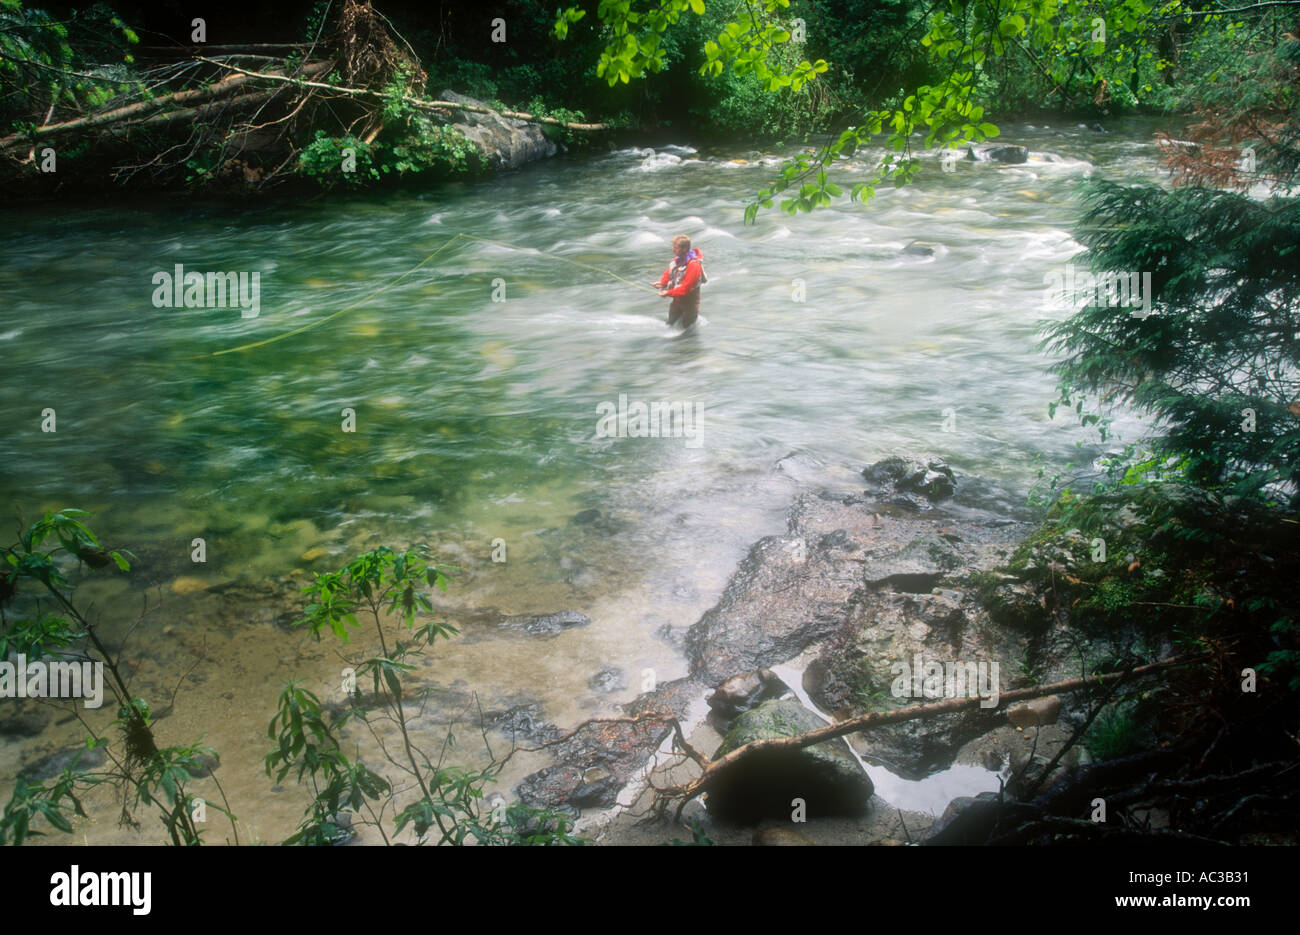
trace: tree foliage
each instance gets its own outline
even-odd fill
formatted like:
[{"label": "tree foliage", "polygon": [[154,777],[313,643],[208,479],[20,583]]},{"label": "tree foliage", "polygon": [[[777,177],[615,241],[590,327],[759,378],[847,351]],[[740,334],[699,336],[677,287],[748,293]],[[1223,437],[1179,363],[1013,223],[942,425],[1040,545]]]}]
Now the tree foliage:
[{"label": "tree foliage", "polygon": [[1101,182],[1092,192],[1081,235],[1093,270],[1150,272],[1153,313],[1138,317],[1105,303],[1090,305],[1048,329],[1048,348],[1062,356],[1063,403],[1085,392],[1128,402],[1160,419],[1165,433],[1152,442],[1158,454],[1179,461],[1190,480],[1211,488],[1226,487],[1239,494],[1256,494],[1275,484],[1295,506],[1300,472],[1300,230],[1300,201],[1276,197],[1264,202],[1221,191],[1195,188],[1169,192],[1153,186],[1125,187]]}]

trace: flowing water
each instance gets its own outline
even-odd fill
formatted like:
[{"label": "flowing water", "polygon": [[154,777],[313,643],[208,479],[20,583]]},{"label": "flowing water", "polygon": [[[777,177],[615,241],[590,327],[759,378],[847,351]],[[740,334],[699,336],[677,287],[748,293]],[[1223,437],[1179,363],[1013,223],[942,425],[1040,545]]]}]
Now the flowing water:
[{"label": "flowing water", "polygon": [[[928,451],[991,483],[969,506],[1011,515],[1021,509],[1041,455],[1050,472],[1097,454],[1071,415],[1047,416],[1055,385],[1035,336],[1040,321],[1066,314],[1046,305],[1045,274],[1061,271],[1080,247],[1071,235],[1085,176],[1149,181],[1160,157],[1149,123],[1131,121],[1103,135],[1074,125],[1004,128],[1003,139],[1028,145],[1032,161],[1018,166],[960,162],[948,173],[935,162],[916,184],[794,218],[767,211],[753,227],[741,223],[746,196],[765,185],[782,152],[637,150],[559,159],[484,182],[403,193],[242,204],[180,200],[11,211],[0,256],[0,461],[0,500],[8,511],[82,506],[102,537],[141,556],[135,575],[87,582],[80,592],[122,651],[135,688],[160,707],[174,694],[176,712],[158,724],[164,743],[203,738],[222,754],[221,779],[251,837],[274,841],[291,830],[305,801],[295,788],[276,791],[261,770],[266,726],[284,681],[297,677],[323,697],[337,697],[347,648],[272,624],[293,606],[239,619],[221,612],[223,597],[271,579],[298,581],[375,545],[428,541],[462,569],[442,605],[517,613],[581,609],[594,623],[547,640],[470,627],[420,668],[422,683],[445,693],[431,705],[439,731],[477,698],[488,707],[536,704],[531,713],[565,726],[635,696],[649,676],[661,681],[686,672],[674,640],[712,604],[752,540],[782,530],[791,495],[815,486],[851,487],[860,466],[899,451]],[[260,309],[154,307],[154,275],[184,269],[260,273]],[[665,328],[666,302],[644,286],[658,278],[681,231],[703,249],[707,274],[700,324],[685,334]],[[700,418],[674,437],[606,437],[599,415],[621,400],[686,404]],[[50,722],[36,737],[0,743],[0,786],[25,762],[80,736],[80,724]],[[86,840],[151,840],[121,829],[108,811],[85,830]],[[879,155],[865,151],[836,167],[846,191]],[[192,561],[194,539],[205,540],[206,563]]]}]

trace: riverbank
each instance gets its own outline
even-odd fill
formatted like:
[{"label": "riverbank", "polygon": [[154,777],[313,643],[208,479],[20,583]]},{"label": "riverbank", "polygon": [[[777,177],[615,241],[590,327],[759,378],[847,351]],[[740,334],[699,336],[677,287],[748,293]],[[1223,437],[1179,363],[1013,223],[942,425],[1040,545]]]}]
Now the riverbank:
[{"label": "riverbank", "polygon": [[[976,575],[1008,560],[1031,526],[964,505],[980,499],[979,484],[963,478],[956,502],[957,480],[943,462],[893,460],[867,472],[880,479],[861,494],[804,493],[789,510],[787,533],[755,542],[714,607],[686,632],[681,645],[689,660],[689,675],[662,685],[624,707],[630,717],[659,713],[680,719],[690,744],[710,755],[743,704],[710,714],[706,698],[715,689],[769,669],[787,684],[747,700],[778,696],[785,689],[826,716],[846,715],[873,703],[890,710],[913,702],[872,688],[892,682],[891,665],[902,662],[910,673],[915,657],[950,665],[958,660],[991,664],[1004,690],[1026,684],[1016,664],[1029,653],[1026,637],[994,627],[969,582]],[[1023,754],[1027,736],[995,726],[1006,712],[981,711],[856,738],[852,746],[869,765],[878,790],[865,815],[855,819],[812,814],[806,825],[777,824],[823,843],[901,843],[922,838],[954,798],[998,788],[1001,769]],[[683,778],[680,760],[669,755],[671,741],[665,720],[656,731],[639,724],[601,724],[582,731],[556,748],[556,764],[530,776],[517,790],[523,802],[536,807],[581,807],[585,815],[579,827],[606,844],[644,843],[682,829],[637,826],[655,795],[645,788],[647,760],[657,760],[647,780],[657,787]],[[701,822],[704,834],[719,843],[747,843],[757,830],[710,820],[696,800],[682,817]],[[1043,737],[1037,753],[1048,753],[1063,740]]]},{"label": "riverbank", "polygon": [[[686,742],[676,741],[665,719],[656,734],[608,724],[560,745],[562,763],[532,776],[518,790],[533,805],[590,807],[578,827],[601,844],[700,843],[777,845],[956,844],[1175,839],[1248,844],[1296,842],[1288,815],[1294,752],[1269,737],[1295,723],[1286,701],[1294,654],[1294,630],[1273,625],[1273,647],[1233,602],[1293,614],[1299,603],[1291,579],[1264,581],[1280,560],[1294,520],[1242,502],[1230,506],[1175,484],[1133,491],[1119,503],[1100,495],[1077,502],[1128,524],[1099,530],[1132,553],[1108,565],[1078,529],[1062,529],[1060,504],[1040,527],[955,512],[941,506],[957,485],[942,461],[894,459],[866,468],[864,495],[803,494],[791,508],[787,535],[756,542],[717,604],[685,636],[692,673],[627,705],[627,715],[677,717]],[[694,750],[714,759],[733,742],[727,730],[780,702],[788,712],[813,712],[803,730],[872,712],[884,714],[962,694],[962,666],[980,707],[849,734],[846,748],[874,782],[849,812],[809,775],[792,780],[797,764],[752,759],[734,766],[724,793],[717,782],[702,799],[681,800],[679,791],[702,774]],[[1154,499],[1190,530],[1216,529],[1230,555],[1246,540],[1260,550],[1230,573],[1203,564],[1203,546],[1171,547],[1150,519]],[[742,789],[786,783],[789,789],[745,822],[715,816]],[[1131,591],[1098,623],[1092,587],[1118,572],[1132,579]],[[1122,669],[1172,662],[1170,667],[1122,686]],[[1232,739],[1203,720],[1230,709],[1238,730]],[[1189,808],[1176,791],[1191,782],[1215,791]],[[1034,702],[998,705],[997,695],[1018,689],[1041,696]],[[1041,685],[1073,686],[1049,696]],[[1254,750],[1250,768],[1233,759]],[[636,735],[644,741],[629,755],[628,740]]]},{"label": "riverbank", "polygon": [[[1070,590],[1114,574],[1180,583],[1198,562],[1192,552],[1169,555],[1137,577],[1132,554],[1107,563],[1081,554],[1083,533],[1061,529],[1057,510],[1039,526],[988,511],[988,483],[957,474],[935,457],[893,458],[863,468],[860,491],[804,490],[789,508],[784,531],[753,543],[714,603],[689,628],[661,633],[665,647],[685,656],[686,672],[642,692],[657,668],[603,667],[587,681],[594,696],[636,694],[616,710],[587,711],[578,697],[562,709],[525,689],[495,696],[481,682],[439,682],[435,671],[456,671],[485,642],[502,676],[587,665],[620,601],[575,602],[549,613],[508,613],[475,604],[486,563],[444,546],[441,558],[460,561],[468,589],[438,612],[460,632],[438,652],[441,669],[412,671],[412,731],[422,745],[455,732],[483,733],[484,746],[456,744],[458,764],[485,766],[488,747],[518,749],[494,794],[579,818],[577,831],[597,844],[628,845],[677,840],[741,845],[979,843],[1026,825],[1067,824],[1080,800],[1155,773],[1183,783],[1180,771],[1206,769],[1224,791],[1245,784],[1262,802],[1230,825],[1236,843],[1286,842],[1269,789],[1285,781],[1287,759],[1266,732],[1288,724],[1283,670],[1260,674],[1261,710],[1236,703],[1237,737],[1207,737],[1202,713],[1233,701],[1216,685],[1241,662],[1204,652],[1228,649],[1222,616],[1171,622],[1147,610],[1191,605],[1128,596],[1136,615],[1096,621]],[[166,624],[141,653],[112,631],[103,634],[137,692],[166,699],[166,672],[188,669],[154,719],[169,742],[197,734],[228,756],[208,758],[194,788],[219,768],[246,843],[280,840],[292,826],[305,790],[269,783],[240,733],[273,708],[279,677],[327,685],[339,661],[292,629],[306,575],[300,571],[254,586],[178,577],[169,592],[205,596],[195,613],[210,629],[197,646],[191,628]],[[701,774],[682,749],[715,759],[742,722],[776,708],[805,721],[803,730],[876,712],[881,717],[968,695],[973,703],[960,710],[860,731],[829,743],[842,763],[830,786],[805,786],[757,761],[733,767],[732,789],[777,790],[776,806],[746,820],[724,818],[719,788],[685,800],[676,792]],[[1257,561],[1236,567],[1232,585],[1295,607],[1294,586],[1260,581],[1259,569],[1289,574],[1298,557],[1282,553],[1286,520],[1170,490],[1161,499],[1200,511],[1202,528],[1227,522],[1261,549]],[[5,760],[27,781],[48,780],[70,764],[80,726],[68,717],[53,723],[45,705],[27,700],[0,723],[0,734],[40,742],[3,745]],[[78,828],[87,843],[139,843],[138,831],[106,827],[114,794],[102,789],[85,797],[92,824]],[[1088,689],[1087,677],[1180,656],[1191,664],[1103,691]],[[1151,836],[1179,835],[1183,822],[1200,821],[1153,796],[1138,807]],[[1122,506],[1149,559],[1161,538],[1141,526],[1142,496]],[[607,535],[618,521],[597,509],[573,517],[584,533]],[[563,607],[565,588],[545,593],[532,584],[515,606]],[[1262,761],[1235,777],[1221,762],[1243,746],[1259,750]],[[355,727],[343,735],[368,760],[381,754]],[[379,844],[373,828],[360,824],[347,836],[355,844]],[[1126,834],[1134,803],[1117,794],[1111,807],[1127,810],[1115,834]],[[122,596],[87,585],[78,596],[118,602]],[[998,698],[1014,690],[1046,698],[1009,705]],[[81,769],[103,764],[103,750],[82,753]],[[642,821],[654,814],[674,816],[679,805],[683,823]],[[1240,645],[1230,651],[1240,661],[1262,650]],[[379,651],[362,629],[355,650]],[[323,693],[331,712],[347,705]],[[1118,534],[1120,548],[1142,548]],[[261,630],[255,649],[246,630]]]}]

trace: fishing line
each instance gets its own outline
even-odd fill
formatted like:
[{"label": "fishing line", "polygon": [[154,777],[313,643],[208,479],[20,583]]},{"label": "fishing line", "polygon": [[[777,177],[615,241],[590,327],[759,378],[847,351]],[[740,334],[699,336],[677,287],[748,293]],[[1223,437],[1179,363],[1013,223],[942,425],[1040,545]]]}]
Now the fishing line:
[{"label": "fishing line", "polygon": [[539,252],[532,248],[525,248],[465,233],[457,233],[418,263],[391,281],[368,293],[349,305],[323,318],[279,335],[227,349],[193,356],[191,360],[210,358],[261,347],[305,332],[325,324],[355,309],[402,282],[460,240],[471,240],[523,252],[535,252],[538,256],[567,263],[602,273],[631,286],[658,294],[656,287],[627,279],[607,269],[565,257]]}]

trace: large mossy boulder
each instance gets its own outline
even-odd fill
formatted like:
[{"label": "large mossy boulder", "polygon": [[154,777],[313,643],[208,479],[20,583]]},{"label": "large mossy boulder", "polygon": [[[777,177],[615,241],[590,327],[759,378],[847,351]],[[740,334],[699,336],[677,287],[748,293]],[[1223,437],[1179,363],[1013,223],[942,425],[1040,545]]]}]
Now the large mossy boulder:
[{"label": "large mossy boulder", "polygon": [[[767,818],[790,818],[795,809],[794,800],[803,799],[806,818],[864,815],[874,788],[868,775],[841,737],[795,750],[768,751],[747,756],[718,776],[707,797],[707,806],[712,816],[748,824]],[[824,720],[793,700],[770,700],[738,716],[713,758],[758,740],[795,736],[824,726]]]},{"label": "large mossy boulder", "polygon": [[[528,163],[553,156],[556,152],[556,146],[546,138],[540,127],[515,118],[507,118],[496,112],[459,111],[457,122],[450,124],[477,148],[485,164],[492,170],[516,169]],[[439,96],[444,100],[480,108],[487,108],[483,102],[445,89]]]}]

